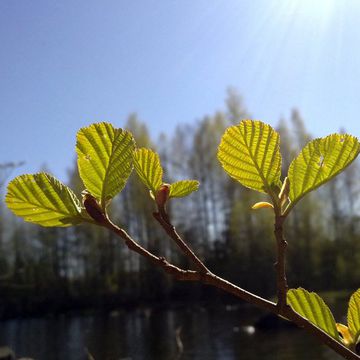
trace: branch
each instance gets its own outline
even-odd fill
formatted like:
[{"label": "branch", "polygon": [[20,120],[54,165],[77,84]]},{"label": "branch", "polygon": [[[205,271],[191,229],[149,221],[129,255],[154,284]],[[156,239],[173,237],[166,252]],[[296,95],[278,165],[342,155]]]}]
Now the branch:
[{"label": "branch", "polygon": [[360,356],[359,356],[341,343],[339,342],[316,326],[311,323],[305,318],[291,309],[289,306],[286,306],[280,314],[281,315],[292,321],[301,328],[303,328],[315,337],[321,342],[329,347],[344,358],[348,360],[359,360]]},{"label": "branch", "polygon": [[286,217],[276,214],[275,217],[275,221],[274,232],[276,240],[277,246],[277,260],[275,264],[277,280],[277,292],[278,298],[277,305],[281,312],[286,306],[286,299],[288,288],[286,273],[285,266],[286,268],[285,257],[287,243],[284,237],[283,232],[283,224]]},{"label": "branch", "polygon": [[177,245],[186,256],[191,260],[201,273],[205,274],[210,272],[203,262],[200,260],[192,250],[179,235],[174,227],[171,223],[164,207],[159,207],[158,209],[159,211],[153,213],[154,218],[158,221],[168,235],[174,240]]},{"label": "branch", "polygon": [[124,240],[127,247],[131,250],[146,258],[156,265],[161,267],[169,274],[174,276],[176,280],[187,281],[198,281],[221,289],[243,300],[256,305],[263,309],[277,313],[277,308],[275,303],[271,302],[243,289],[220,277],[215,275],[208,270],[206,273],[200,271],[184,270],[170,263],[163,257],[158,257],[140,245],[125,231],[107,219],[107,222],[102,225],[115,233]]},{"label": "branch", "polygon": [[[175,279],[183,281],[197,281],[218,288],[262,309],[267,310],[277,315],[279,315],[293,322],[314,336],[321,342],[328,346],[344,358],[348,360],[360,360],[359,356],[314,325],[286,305],[286,296],[287,286],[285,274],[285,268],[284,261],[279,261],[284,259],[285,245],[279,253],[278,261],[281,265],[277,268],[281,270],[278,274],[283,274],[281,282],[278,275],[278,284],[281,284],[280,291],[282,295],[279,299],[283,299],[285,293],[285,303],[281,306],[272,302],[247,291],[216,275],[207,270],[207,272],[200,271],[184,270],[168,262],[165,258],[156,256],[141,246],[125,231],[107,219],[107,221],[101,225],[112,231],[122,238],[129,249],[141,255],[150,260],[154,264],[163,268],[165,272],[175,277]],[[282,219],[275,228],[275,236],[285,242],[282,235],[282,226],[284,219]],[[182,243],[186,245],[177,233],[174,228],[170,228],[168,222],[165,230],[169,229],[170,233],[178,237]]]},{"label": "branch", "polygon": [[125,240],[126,246],[131,250],[146,258],[156,265],[161,267],[167,273],[174,276],[178,280],[195,281],[199,281],[199,274],[195,271],[188,270],[184,270],[170,263],[163,257],[159,257],[155,255],[140,245],[124,230],[113,223],[108,218],[107,221],[101,225],[115,233],[120,237]]},{"label": "branch", "polygon": [[276,213],[275,214],[275,223],[274,230],[277,246],[277,262],[275,263],[277,278],[277,286],[278,300],[276,306],[276,313],[292,321],[300,327],[303,328],[317,338],[320,342],[324,343],[346,359],[360,359],[360,357],[346,347],[341,343],[337,341],[319,328],[297,313],[289,306],[287,304],[287,295],[288,287],[286,275],[286,264],[285,259],[287,244],[283,231],[283,226],[286,216]]}]

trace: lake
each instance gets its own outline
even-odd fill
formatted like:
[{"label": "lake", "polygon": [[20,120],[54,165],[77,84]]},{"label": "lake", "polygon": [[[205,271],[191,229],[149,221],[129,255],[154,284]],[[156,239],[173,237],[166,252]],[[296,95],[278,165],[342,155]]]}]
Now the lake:
[{"label": "lake", "polygon": [[[86,354],[87,348],[95,360],[210,360],[267,359],[271,360],[340,359],[335,353],[321,345],[303,331],[296,328],[282,328],[275,330],[261,330],[253,327],[254,321],[262,315],[257,310],[250,306],[219,305],[208,308],[197,306],[168,309],[156,309],[144,308],[130,311],[120,310],[113,311],[106,314],[88,315],[69,314],[37,319],[19,319],[0,322],[0,346],[7,345],[15,351],[18,357],[31,357],[37,360],[73,360],[92,359]],[[179,346],[184,348],[182,353],[179,357]]]}]

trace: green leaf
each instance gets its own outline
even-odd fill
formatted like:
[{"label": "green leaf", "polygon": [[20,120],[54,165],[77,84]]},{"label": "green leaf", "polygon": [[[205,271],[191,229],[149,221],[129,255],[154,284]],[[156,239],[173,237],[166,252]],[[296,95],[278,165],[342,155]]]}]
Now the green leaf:
[{"label": "green leaf", "polygon": [[289,195],[290,199],[293,203],[299,201],[304,195],[330,180],[346,168],[357,156],[360,150],[360,144],[356,137],[346,134],[333,134],[323,138],[316,139],[310,142],[303,148],[298,157],[294,159],[290,165],[288,175],[290,182],[290,190]]},{"label": "green leaf", "polygon": [[281,176],[281,158],[279,146],[279,134],[270,126],[260,121],[242,120],[239,125],[228,128],[222,138],[218,150],[218,158],[224,169],[230,176],[238,181],[243,185],[252,189],[270,194],[274,186],[281,187],[280,174]]},{"label": "green leaf", "polygon": [[170,185],[170,192],[169,197],[184,197],[195,191],[197,191],[199,187],[199,182],[195,180],[181,180]]},{"label": "green leaf", "polygon": [[141,180],[147,187],[154,195],[161,185],[162,184],[163,170],[160,162],[159,155],[155,152],[149,149],[145,148],[139,148],[134,151],[133,155],[134,163],[134,167],[137,173]]},{"label": "green leaf", "polygon": [[339,341],[340,340],[335,321],[333,316],[330,310],[323,300],[320,296],[313,292],[309,292],[301,288],[296,289],[290,289],[287,293],[287,301],[288,305],[290,305],[292,309],[335,339]]},{"label": "green leaf", "polygon": [[26,221],[38,224],[46,227],[55,226],[64,227],[73,225],[82,221],[81,214],[81,205],[72,190],[50,175],[46,173],[38,173],[38,174],[18,176],[9,183],[5,200],[8,207],[14,214],[21,217]]},{"label": "green leaf", "polygon": [[347,316],[348,326],[352,335],[354,339],[357,339],[360,333],[360,289],[358,289],[351,297],[349,303]]},{"label": "green leaf", "polygon": [[124,187],[129,176],[132,170],[132,155],[135,145],[133,137],[131,133],[122,129],[114,128],[110,123],[97,123],[84,128],[80,129],[77,135],[77,140],[76,149],[78,156],[78,165],[80,176],[87,190],[100,201],[102,207],[104,208],[107,202],[120,192]]}]

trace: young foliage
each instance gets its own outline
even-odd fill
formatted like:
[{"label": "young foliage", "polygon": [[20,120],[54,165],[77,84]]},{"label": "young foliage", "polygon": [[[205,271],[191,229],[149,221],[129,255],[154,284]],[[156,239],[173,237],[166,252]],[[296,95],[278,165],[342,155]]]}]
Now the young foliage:
[{"label": "young foliage", "polygon": [[353,293],[350,299],[348,306],[347,318],[348,326],[337,322],[337,329],[341,336],[341,340],[343,344],[358,354],[360,353],[360,344],[359,340],[360,336],[360,289]]},{"label": "young foliage", "polygon": [[337,329],[336,323],[332,314],[330,310],[323,300],[320,296],[313,292],[309,292],[301,288],[296,289],[290,289],[287,293],[287,302],[290,307],[299,314],[318,327],[335,339],[339,341],[340,339]]},{"label": "young foliage", "polygon": [[133,154],[134,166],[136,172],[141,180],[154,195],[160,187],[162,183],[163,171],[160,161],[159,155],[155,152],[149,149],[145,148],[140,148],[135,150]]},{"label": "young foliage", "polygon": [[279,135],[271,126],[259,121],[243,120],[239,125],[233,126],[228,128],[222,138],[218,150],[218,158],[224,169],[230,176],[238,181],[245,186],[258,191],[271,194],[273,187],[281,187],[280,174],[281,176],[281,158],[279,144],[280,142]]},{"label": "young foliage", "polygon": [[[239,125],[228,128],[223,136],[218,149],[218,158],[227,173],[246,187],[269,194],[273,202],[259,202],[253,205],[253,209],[273,208],[275,217],[275,236],[277,244],[277,277],[278,299],[277,304],[270,302],[240,288],[214,275],[210,271],[181,238],[171,223],[165,206],[169,198],[186,196],[199,188],[199,182],[195,180],[184,180],[169,184],[163,182],[163,171],[158,154],[150,149],[142,148],[135,150],[135,141],[130,133],[106,123],[97,123],[81,129],[78,133],[76,147],[80,175],[86,188],[83,193],[83,208],[73,192],[67,187],[50,175],[43,173],[19,176],[9,183],[6,198],[7,206],[17,215],[28,221],[44,226],[68,226],[77,224],[81,221],[95,223],[111,230],[124,239],[130,249],[149,259],[180,279],[202,281],[227,291],[273,312],[278,315],[284,316],[316,334],[320,329],[329,335],[323,341],[324,334],[320,332],[319,338],[340,354],[345,354],[346,358],[354,359],[354,349],[360,334],[360,290],[353,294],[349,302],[348,315],[348,327],[342,324],[336,324],[332,313],[320,296],[301,288],[288,290],[286,278],[285,259],[286,242],[283,233],[283,223],[290,210],[303,196],[331,179],[343,170],[356,158],[360,151],[359,141],[351,135],[334,134],[324,138],[314,140],[307,144],[290,166],[288,176],[281,183],[281,157],[279,149],[279,134],[270,126],[259,121],[243,120]],[[157,256],[141,246],[122,229],[111,222],[106,211],[106,203],[122,190],[131,173],[133,164],[140,179],[148,188],[158,207],[158,212],[153,215],[184,253],[197,266],[198,271],[180,269],[162,257]],[[298,314],[308,320],[305,324]]]},{"label": "young foliage", "polygon": [[351,333],[354,339],[358,339],[358,338],[360,334],[360,290],[359,288],[351,297],[349,303],[347,316],[348,326]]},{"label": "young foliage", "polygon": [[150,191],[154,199],[157,193],[163,185],[170,186],[169,191],[168,198],[175,197],[184,197],[197,190],[199,186],[199,182],[195,180],[182,180],[169,185],[163,183],[163,169],[161,165],[159,155],[155,152],[149,149],[144,148],[140,148],[135,150],[133,154],[134,166],[136,172],[144,184]]},{"label": "young foliage", "polygon": [[195,180],[181,180],[170,185],[170,190],[169,197],[184,197],[192,193],[193,192],[198,190],[199,186],[199,182]]},{"label": "young foliage", "polygon": [[81,212],[81,205],[72,190],[50,175],[45,173],[40,173],[31,175],[22,175],[17,177],[9,183],[6,198],[6,203],[9,209],[16,215],[21,217],[26,221],[38,224],[39,225],[48,227],[55,226],[64,227],[74,225],[82,221]]},{"label": "young foliage", "polygon": [[353,337],[349,330],[348,326],[346,326],[340,323],[338,323],[336,324],[338,332],[341,336],[341,339],[344,345],[348,347],[352,347],[353,343],[354,342]]},{"label": "young foliage", "polygon": [[133,137],[131,133],[122,129],[114,128],[110,123],[96,123],[80,129],[77,135],[76,149],[78,156],[78,165],[80,176],[87,190],[100,201],[101,206],[105,208],[107,202],[110,200],[122,190],[132,170],[132,155],[135,145]]},{"label": "young foliage", "polygon": [[271,203],[267,202],[258,202],[256,203],[252,206],[253,211],[254,210],[256,210],[264,208],[269,208],[273,209],[274,207]]},{"label": "young foliage", "polygon": [[310,142],[303,148],[298,157],[294,159],[290,165],[288,175],[290,182],[290,190],[289,197],[293,204],[300,200],[304,195],[330,180],[346,168],[356,158],[360,151],[360,144],[356,137],[346,134],[333,134],[323,138],[316,139]]}]

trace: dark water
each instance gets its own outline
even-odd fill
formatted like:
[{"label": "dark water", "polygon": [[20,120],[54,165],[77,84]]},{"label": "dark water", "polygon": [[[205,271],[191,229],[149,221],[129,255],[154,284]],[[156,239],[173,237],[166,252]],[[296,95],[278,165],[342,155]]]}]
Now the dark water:
[{"label": "dark water", "polygon": [[[330,350],[319,344],[302,330],[291,328],[270,331],[260,330],[249,327],[259,315],[250,307],[224,307],[208,309],[197,307],[172,310],[155,310],[145,309],[127,312],[120,310],[105,315],[87,316],[64,315],[51,318],[16,320],[0,322],[0,346],[5,344],[11,347],[19,357],[25,356],[40,360],[87,360],[86,347],[95,360],[181,360],[208,360],[267,359],[274,360],[317,359],[341,359]],[[180,337],[183,347],[183,353],[179,358],[175,331],[181,328]]]}]

